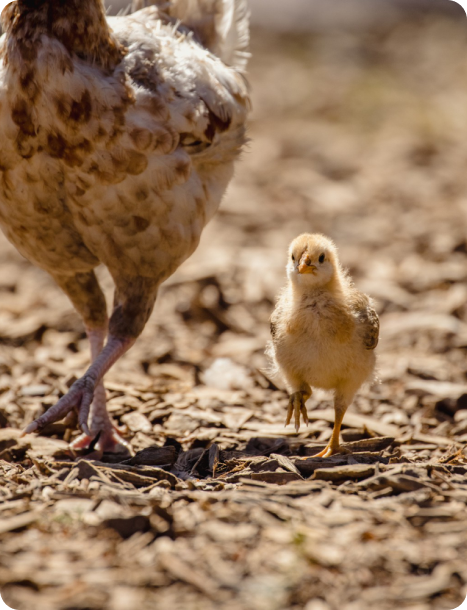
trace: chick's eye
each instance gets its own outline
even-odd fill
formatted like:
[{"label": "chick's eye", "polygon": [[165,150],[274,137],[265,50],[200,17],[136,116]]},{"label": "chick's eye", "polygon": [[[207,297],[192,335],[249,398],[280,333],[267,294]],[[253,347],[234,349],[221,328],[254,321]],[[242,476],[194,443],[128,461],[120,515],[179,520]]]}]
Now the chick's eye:
[{"label": "chick's eye", "polygon": [[319,257],[319,263],[323,263],[325,259],[325,255],[323,252]]},{"label": "chick's eye", "polygon": [[295,261],[295,258],[293,254],[291,256],[292,261]]}]

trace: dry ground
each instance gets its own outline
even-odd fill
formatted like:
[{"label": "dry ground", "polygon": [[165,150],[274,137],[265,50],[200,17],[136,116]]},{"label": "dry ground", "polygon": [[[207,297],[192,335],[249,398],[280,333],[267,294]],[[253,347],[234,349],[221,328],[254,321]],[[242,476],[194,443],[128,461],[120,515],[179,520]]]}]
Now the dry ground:
[{"label": "dry ground", "polygon": [[[465,22],[429,19],[367,34],[332,33],[291,38],[254,33],[250,75],[254,102],[249,145],[221,210],[206,232],[200,249],[162,290],[156,310],[138,344],[107,377],[110,410],[137,451],[156,445],[124,465],[71,459],[65,442],[73,433],[56,424],[39,437],[18,438],[18,430],[55,401],[87,364],[88,348],[80,321],[47,275],[31,267],[3,239],[0,244],[0,479],[0,582],[5,601],[18,610],[122,610],[126,609],[325,610],[446,610],[456,608],[467,594],[467,462],[463,451],[467,436],[467,55]],[[309,401],[310,426],[297,434],[283,427],[287,396],[263,374],[270,311],[284,278],[285,250],[290,239],[303,230],[324,232],[334,238],[359,287],[376,298],[381,319],[378,384],[363,389],[344,420],[344,453],[327,460],[312,457],[331,435],[332,417],[330,396],[317,394]]]}]

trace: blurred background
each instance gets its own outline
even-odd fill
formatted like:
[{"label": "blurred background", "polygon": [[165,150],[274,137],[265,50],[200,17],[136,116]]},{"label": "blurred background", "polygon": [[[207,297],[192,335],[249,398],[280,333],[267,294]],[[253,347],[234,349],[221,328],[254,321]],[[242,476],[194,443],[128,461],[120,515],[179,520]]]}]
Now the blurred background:
[{"label": "blurred background", "polygon": [[[251,14],[252,26],[282,31],[315,31],[337,27],[365,29],[383,21],[389,26],[412,15],[423,13],[442,13],[457,17],[463,13],[463,8],[451,0],[334,0],[330,2],[323,0],[249,0]],[[116,14],[121,11],[127,10],[128,0],[104,0],[110,14]]]},{"label": "blurred background", "polygon": [[[163,287],[153,315],[140,341],[109,375],[152,379],[173,363],[185,370],[190,383],[199,383],[205,370],[216,358],[227,357],[245,368],[248,377],[267,366],[263,351],[269,336],[268,320],[278,291],[285,282],[285,251],[290,240],[302,231],[318,231],[330,235],[337,242],[343,264],[349,268],[359,287],[375,298],[381,318],[380,378],[388,384],[375,390],[398,404],[401,374],[413,381],[418,370],[422,377],[464,382],[467,375],[464,349],[467,344],[467,171],[467,22],[462,7],[448,0],[332,0],[251,0],[253,22],[249,71],[253,108],[249,128],[250,139],[220,210],[203,235],[199,249]],[[28,380],[52,385],[63,373],[79,373],[87,363],[88,353],[82,325],[66,299],[45,273],[31,266],[1,236],[0,335],[4,364],[4,387],[20,388]],[[11,402],[9,421],[18,425],[23,416]],[[99,270],[110,300],[112,287],[105,270]],[[371,407],[382,415],[391,408],[379,402]],[[15,375],[15,363],[30,376]],[[122,8],[113,2],[111,11]]]}]

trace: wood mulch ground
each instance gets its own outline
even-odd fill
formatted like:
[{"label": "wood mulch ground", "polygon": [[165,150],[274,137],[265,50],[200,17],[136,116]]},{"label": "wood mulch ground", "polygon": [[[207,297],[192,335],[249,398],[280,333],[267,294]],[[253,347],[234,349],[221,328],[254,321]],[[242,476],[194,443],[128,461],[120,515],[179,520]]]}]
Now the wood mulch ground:
[{"label": "wood mulch ground", "polygon": [[[134,447],[135,457],[112,464],[103,456],[71,456],[67,443],[76,433],[57,423],[38,436],[19,437],[19,430],[56,401],[88,364],[88,347],[80,320],[47,275],[31,267],[3,239],[0,243],[0,584],[5,602],[18,610],[224,609],[229,610],[449,610],[458,607],[467,594],[467,356],[467,57],[465,24],[431,18],[364,35],[337,33],[298,37],[253,34],[251,142],[222,208],[204,235],[200,249],[163,288],[154,315],[134,348],[106,378],[110,412]],[[376,299],[381,319],[378,382],[362,390],[344,420],[342,453],[327,459],[313,457],[330,437],[333,417],[330,395],[316,393],[308,404],[310,425],[296,432],[283,426],[287,397],[279,382],[268,378],[264,353],[273,301],[283,282],[287,242],[302,231],[321,231],[333,237],[358,286]],[[103,270],[100,275],[110,295],[110,282]]]}]

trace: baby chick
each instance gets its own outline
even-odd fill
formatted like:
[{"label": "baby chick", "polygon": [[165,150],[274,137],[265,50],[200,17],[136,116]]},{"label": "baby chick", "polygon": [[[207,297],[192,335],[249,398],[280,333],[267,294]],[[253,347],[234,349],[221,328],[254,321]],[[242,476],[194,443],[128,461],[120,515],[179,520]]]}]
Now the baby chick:
[{"label": "baby chick", "polygon": [[330,239],[320,234],[303,234],[293,240],[289,248],[287,270],[288,284],[280,295],[275,309],[270,319],[272,339],[268,352],[273,359],[276,369],[281,372],[290,391],[289,405],[285,425],[289,424],[293,413],[297,432],[300,426],[300,415],[308,425],[308,418],[305,403],[312,393],[312,387],[334,390],[335,423],[331,438],[326,448],[317,455],[324,458],[338,452],[340,429],[344,415],[358,389],[372,374],[375,364],[375,350],[379,335],[379,320],[369,297],[357,290],[349,276],[339,263],[336,246]]}]

